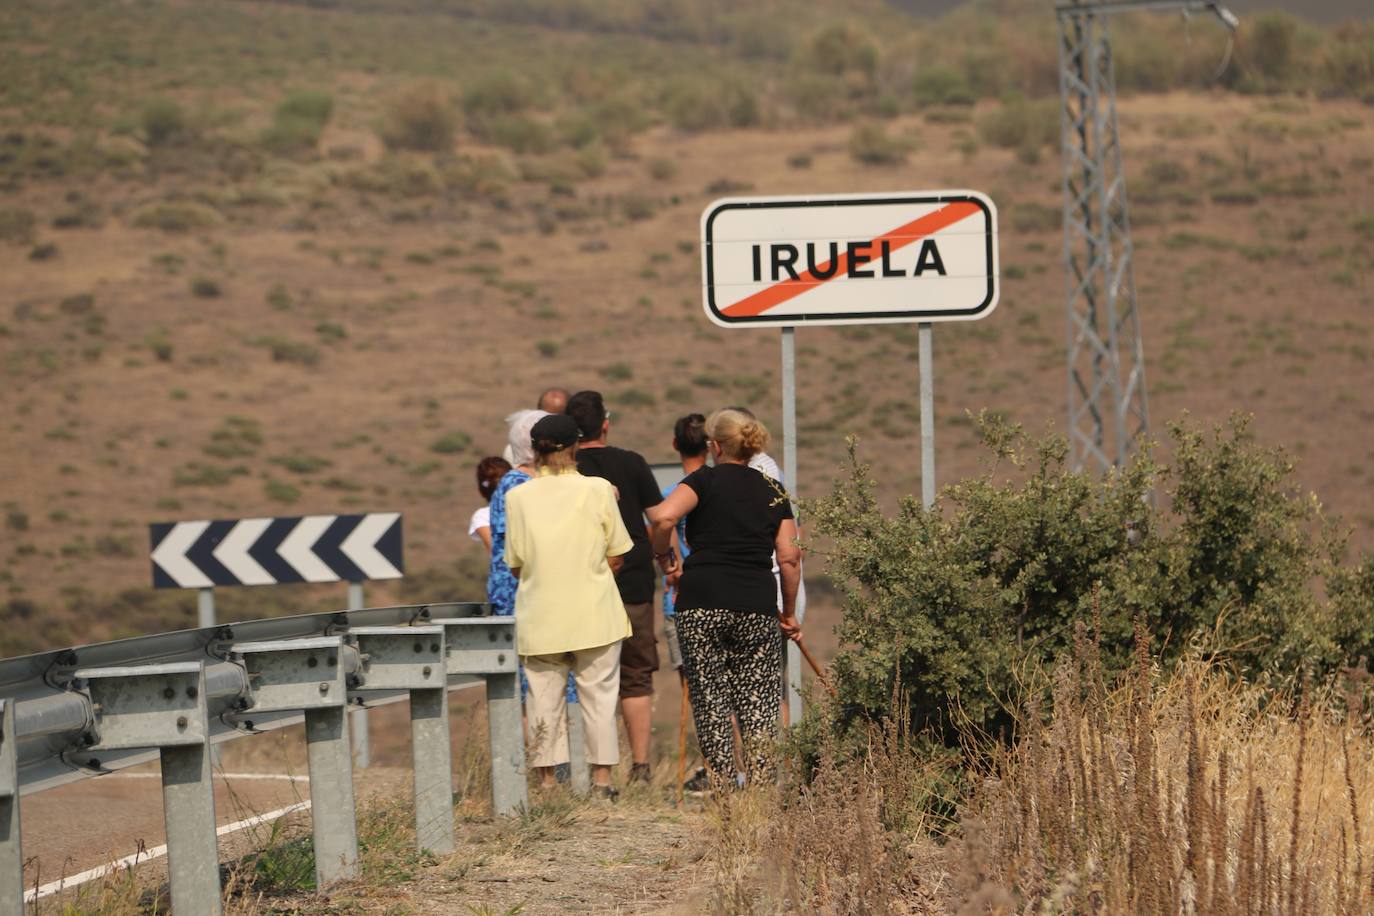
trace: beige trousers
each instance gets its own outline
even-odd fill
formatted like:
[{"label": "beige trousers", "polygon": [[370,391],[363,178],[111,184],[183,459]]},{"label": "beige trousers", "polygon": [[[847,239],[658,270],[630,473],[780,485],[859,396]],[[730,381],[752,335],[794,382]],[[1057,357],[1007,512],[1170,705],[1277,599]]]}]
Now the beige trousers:
[{"label": "beige trousers", "polygon": [[616,719],[620,685],[620,640],[608,645],[552,655],[526,656],[522,658],[529,687],[526,703],[530,749],[530,766],[549,767],[570,762],[566,723],[567,715],[566,683],[569,670],[573,671],[586,737],[588,765],[616,765],[619,761],[619,744]]}]

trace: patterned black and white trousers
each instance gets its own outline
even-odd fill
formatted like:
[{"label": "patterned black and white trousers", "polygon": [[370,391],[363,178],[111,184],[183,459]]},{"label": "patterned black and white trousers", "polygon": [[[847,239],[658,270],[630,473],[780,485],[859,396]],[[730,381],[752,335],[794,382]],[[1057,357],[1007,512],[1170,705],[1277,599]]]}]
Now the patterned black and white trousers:
[{"label": "patterned black and white trousers", "polygon": [[698,741],[709,769],[716,779],[731,779],[735,771],[734,738],[731,717],[736,717],[744,744],[742,755],[750,779],[764,772],[777,727],[781,698],[782,633],[774,613],[755,613],[718,609],[678,608],[676,622]]}]

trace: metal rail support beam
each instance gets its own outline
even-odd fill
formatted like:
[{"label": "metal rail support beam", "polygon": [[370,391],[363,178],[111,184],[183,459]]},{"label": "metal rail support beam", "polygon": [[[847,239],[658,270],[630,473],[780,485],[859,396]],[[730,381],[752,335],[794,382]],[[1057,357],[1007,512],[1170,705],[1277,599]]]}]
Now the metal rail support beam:
[{"label": "metal rail support beam", "polygon": [[426,625],[406,627],[371,627],[351,628],[348,633],[362,655],[365,690],[408,690],[410,698],[417,846],[441,856],[456,850],[452,792],[452,760],[448,711],[445,627]]},{"label": "metal rail support beam", "polygon": [[87,690],[95,720],[93,751],[156,747],[160,755],[172,906],[180,916],[218,916],[221,912],[221,897],[204,662],[180,662],[160,665],[78,669],[72,687]]},{"label": "metal rail support beam", "polygon": [[1064,242],[1067,296],[1068,429],[1073,467],[1102,470],[1122,466],[1150,434],[1143,349],[1139,325],[1129,213],[1117,120],[1113,57],[1108,28],[1110,14],[1141,10],[1210,11],[1233,30],[1238,20],[1215,0],[1092,0],[1058,4]]},{"label": "metal rail support beam", "polygon": [[24,896],[23,867],[20,824],[20,798],[17,763],[17,744],[14,720],[14,701],[0,699],[0,912],[14,906],[14,912],[22,913]]},{"label": "metal rail support beam", "polygon": [[344,645],[342,636],[235,644],[231,652],[243,659],[252,692],[252,709],[261,712],[304,710],[317,888],[323,889],[335,881],[358,877],[358,852],[351,751],[349,744],[347,704],[347,675],[359,665],[354,647]]},{"label": "metal rail support beam", "polygon": [[[431,624],[443,627],[445,634],[446,670],[449,675],[485,675],[486,695],[491,757],[492,811],[499,817],[518,813],[528,803],[525,752],[518,676],[518,660],[515,648],[514,618],[509,617],[434,619]],[[584,750],[582,772],[586,773]]]}]

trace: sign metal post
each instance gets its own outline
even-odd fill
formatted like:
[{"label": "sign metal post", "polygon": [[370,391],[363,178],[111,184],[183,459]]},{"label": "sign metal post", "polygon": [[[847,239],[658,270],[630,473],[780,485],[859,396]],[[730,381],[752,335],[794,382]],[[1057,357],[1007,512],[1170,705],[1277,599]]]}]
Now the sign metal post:
[{"label": "sign metal post", "polygon": [[[786,490],[795,497],[799,492],[799,477],[797,459],[795,358],[795,327],[788,326],[781,329],[781,379],[784,447],[783,454],[783,470]],[[797,723],[801,720],[802,659],[797,645],[789,640],[786,644],[786,699],[789,723]],[[805,620],[804,592],[799,588],[796,611],[798,621]],[[795,501],[793,508],[796,515]]]},{"label": "sign metal post", "polygon": [[[816,326],[913,322],[918,324],[922,505],[930,510],[936,496],[932,335],[933,322],[978,320],[992,313],[999,300],[997,208],[985,194],[965,189],[875,194],[729,198],[711,203],[702,214],[703,305],[708,318],[720,327],[776,327],[781,329],[784,482],[792,494],[798,493],[794,333],[797,325]],[[791,722],[800,720],[800,652],[790,643],[787,654],[787,710]],[[797,614],[801,619],[805,605],[799,595]]]}]

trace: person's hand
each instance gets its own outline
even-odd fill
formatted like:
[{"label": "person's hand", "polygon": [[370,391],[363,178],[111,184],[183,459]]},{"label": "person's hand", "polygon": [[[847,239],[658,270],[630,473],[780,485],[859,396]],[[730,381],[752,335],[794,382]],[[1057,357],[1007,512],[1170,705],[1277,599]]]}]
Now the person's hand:
[{"label": "person's hand", "polygon": [[655,559],[662,573],[666,576],[680,575],[682,567],[681,559],[673,548],[670,547],[665,553],[655,555]]},{"label": "person's hand", "polygon": [[665,574],[665,582],[667,587],[671,589],[676,589],[681,578],[682,572],[679,567],[671,572]]},{"label": "person's hand", "polygon": [[802,630],[801,625],[794,615],[789,615],[779,613],[778,618],[780,627],[785,637],[795,642],[800,642],[802,638]]}]

